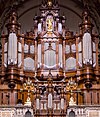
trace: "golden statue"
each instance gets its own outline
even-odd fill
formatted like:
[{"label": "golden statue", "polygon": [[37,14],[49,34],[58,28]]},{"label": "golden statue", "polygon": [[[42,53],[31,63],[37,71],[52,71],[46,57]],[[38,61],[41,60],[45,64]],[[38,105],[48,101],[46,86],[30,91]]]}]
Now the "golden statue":
[{"label": "golden statue", "polygon": [[48,20],[47,18],[47,27],[48,31],[52,31],[53,29],[53,21],[50,17]]}]

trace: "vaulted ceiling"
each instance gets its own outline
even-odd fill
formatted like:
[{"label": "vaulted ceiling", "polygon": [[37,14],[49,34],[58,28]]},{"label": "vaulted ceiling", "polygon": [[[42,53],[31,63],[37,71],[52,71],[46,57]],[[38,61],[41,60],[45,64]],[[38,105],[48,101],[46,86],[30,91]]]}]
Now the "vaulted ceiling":
[{"label": "vaulted ceiling", "polygon": [[[66,7],[69,11],[70,10],[75,13],[81,18],[81,14],[80,14],[82,11],[84,7],[84,5],[88,4],[88,9],[89,7],[90,14],[94,22],[99,33],[100,35],[100,6],[99,8],[100,4],[100,0],[65,0],[67,1],[63,0],[56,0],[58,1],[60,6],[62,9],[62,13],[64,12],[65,16],[67,12],[64,11],[63,11]],[[8,17],[9,13],[11,10],[12,6],[14,6],[15,5],[18,10],[20,18],[25,12],[26,12],[31,9],[34,7],[34,8],[39,7],[40,3],[41,5],[42,0],[0,0],[0,31],[2,30],[5,23]],[[30,1],[30,5],[29,3]],[[33,7],[32,6],[33,4]]]}]

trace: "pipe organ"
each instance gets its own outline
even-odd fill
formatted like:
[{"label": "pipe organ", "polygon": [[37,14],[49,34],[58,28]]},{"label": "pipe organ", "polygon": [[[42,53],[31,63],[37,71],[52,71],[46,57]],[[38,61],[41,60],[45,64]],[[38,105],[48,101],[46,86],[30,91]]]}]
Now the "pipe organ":
[{"label": "pipe organ", "polygon": [[[34,17],[33,29],[25,34],[21,34],[20,31],[21,26],[18,22],[18,16],[14,7],[10,13],[8,25],[6,25],[7,29],[7,34],[3,33],[1,37],[2,50],[2,62],[0,68],[0,72],[1,88],[0,93],[1,101],[0,103],[1,105],[10,103],[9,105],[23,104],[30,102],[34,113],[34,116],[39,117],[39,116],[46,117],[48,116],[53,117],[59,116],[60,117],[65,117],[67,108],[71,105],[79,105],[96,104],[100,104],[99,100],[100,98],[100,90],[99,88],[100,84],[99,80],[100,76],[100,66],[98,63],[98,55],[100,54],[98,49],[99,39],[97,34],[93,32],[93,25],[87,8],[86,6],[84,11],[83,11],[81,24],[79,26],[79,33],[75,34],[69,30],[66,29],[65,24],[66,20],[64,16],[59,16],[59,5],[54,1],[49,0],[42,3],[40,9],[41,15]],[[7,99],[7,95],[4,94],[8,92],[9,95]],[[23,87],[27,84],[27,88]]]}]

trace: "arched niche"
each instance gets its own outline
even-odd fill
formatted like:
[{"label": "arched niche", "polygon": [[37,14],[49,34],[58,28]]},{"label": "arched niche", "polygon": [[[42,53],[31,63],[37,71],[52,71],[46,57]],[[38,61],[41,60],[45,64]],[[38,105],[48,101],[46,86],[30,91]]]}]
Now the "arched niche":
[{"label": "arched niche", "polygon": [[75,113],[72,109],[69,113],[69,117],[75,117]]},{"label": "arched niche", "polygon": [[25,113],[25,117],[32,117],[32,115],[30,111],[29,110]]}]

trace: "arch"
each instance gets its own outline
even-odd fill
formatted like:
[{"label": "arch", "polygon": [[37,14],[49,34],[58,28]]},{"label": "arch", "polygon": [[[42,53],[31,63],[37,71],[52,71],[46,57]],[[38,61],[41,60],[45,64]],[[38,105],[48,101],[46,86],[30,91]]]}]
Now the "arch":
[{"label": "arch", "polygon": [[32,115],[30,111],[29,110],[25,113],[25,117],[32,117]]},{"label": "arch", "polygon": [[[33,9],[38,8],[42,5],[40,4],[34,6],[30,8],[29,8],[24,11],[19,15],[18,19],[22,17],[22,16],[28,12]],[[72,12],[81,19],[83,18],[75,11],[71,8],[68,7],[64,5],[59,4],[60,7],[63,8],[64,8]]]},{"label": "arch", "polygon": [[69,117],[75,117],[75,113],[72,109],[69,113]]},{"label": "arch", "polygon": [[[21,11],[21,14],[19,10],[19,15],[18,20],[20,21],[22,28],[21,27],[22,31],[23,32],[28,29],[33,25],[32,23],[32,19],[33,19],[31,15],[28,14],[32,13],[31,14],[33,13],[34,16],[39,16],[35,14],[37,13],[34,12],[39,12],[37,14],[41,12],[38,10],[41,5],[39,4],[37,5],[28,7],[28,8],[23,9],[22,13]],[[60,10],[60,14],[64,14],[63,13],[63,9],[65,13],[66,10],[67,13],[63,16],[68,17],[67,20],[67,22],[65,22],[65,25],[67,25],[67,27],[71,27],[71,30],[74,31],[79,30],[79,28],[76,26],[80,23],[78,22],[81,22],[81,18],[83,18],[79,15],[80,14],[74,11],[76,10],[72,10],[76,8],[72,7],[74,8],[69,8],[71,7],[64,5],[66,6],[64,6],[60,4],[59,5],[59,6],[62,10]],[[74,21],[76,22],[70,22],[73,17],[76,19],[78,19]],[[29,19],[25,17],[29,17],[28,16],[31,18],[28,20]],[[24,23],[23,20],[25,19],[26,19]],[[71,16],[69,15],[72,14]],[[26,23],[29,22],[28,24]],[[77,27],[77,29],[75,28]],[[47,14],[48,16],[48,13]],[[71,23],[68,23],[69,22]]]}]

